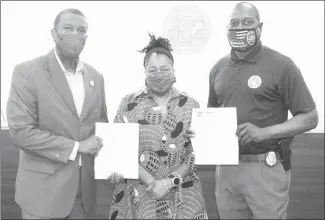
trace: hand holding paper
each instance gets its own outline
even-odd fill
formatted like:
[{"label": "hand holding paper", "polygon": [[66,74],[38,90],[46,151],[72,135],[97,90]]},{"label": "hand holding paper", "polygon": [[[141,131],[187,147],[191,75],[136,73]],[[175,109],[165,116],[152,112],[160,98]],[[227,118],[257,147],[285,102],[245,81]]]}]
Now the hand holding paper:
[{"label": "hand holding paper", "polygon": [[97,154],[100,150],[103,145],[102,144],[102,139],[100,137],[92,136],[87,139],[83,141],[82,140],[79,144],[78,152],[82,154]]},{"label": "hand holding paper", "polygon": [[108,176],[107,180],[111,183],[117,183],[123,181],[124,178],[122,174],[116,173],[112,173],[112,174]]}]

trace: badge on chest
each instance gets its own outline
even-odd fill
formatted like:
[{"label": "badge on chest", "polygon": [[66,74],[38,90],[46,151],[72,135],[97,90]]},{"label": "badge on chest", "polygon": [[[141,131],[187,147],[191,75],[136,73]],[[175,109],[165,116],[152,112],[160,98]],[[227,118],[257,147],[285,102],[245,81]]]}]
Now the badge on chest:
[{"label": "badge on chest", "polygon": [[251,76],[248,80],[248,86],[253,89],[255,89],[259,87],[260,87],[261,83],[262,85],[262,81],[261,77],[257,76],[258,75],[255,75]]}]

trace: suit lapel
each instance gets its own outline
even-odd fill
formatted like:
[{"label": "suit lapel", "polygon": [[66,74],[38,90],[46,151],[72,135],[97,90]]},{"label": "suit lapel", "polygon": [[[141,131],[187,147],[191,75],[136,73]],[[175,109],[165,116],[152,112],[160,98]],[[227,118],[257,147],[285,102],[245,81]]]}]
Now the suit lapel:
[{"label": "suit lapel", "polygon": [[85,97],[81,115],[81,117],[86,116],[87,113],[92,106],[92,99],[93,93],[95,86],[98,86],[92,73],[88,71],[85,65],[84,66],[83,71],[84,83],[85,93]]},{"label": "suit lapel", "polygon": [[66,78],[63,71],[60,66],[56,59],[53,51],[48,54],[48,60],[46,65],[46,69],[49,71],[48,78],[51,83],[67,104],[73,113],[79,118],[74,102],[73,97]]}]

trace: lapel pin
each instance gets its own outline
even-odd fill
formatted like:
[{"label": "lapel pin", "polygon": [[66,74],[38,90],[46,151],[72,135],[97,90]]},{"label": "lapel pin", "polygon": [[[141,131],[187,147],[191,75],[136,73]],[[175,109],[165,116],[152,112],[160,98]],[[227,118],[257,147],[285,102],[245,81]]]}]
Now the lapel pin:
[{"label": "lapel pin", "polygon": [[92,80],[89,82],[90,86],[94,86],[94,81]]}]

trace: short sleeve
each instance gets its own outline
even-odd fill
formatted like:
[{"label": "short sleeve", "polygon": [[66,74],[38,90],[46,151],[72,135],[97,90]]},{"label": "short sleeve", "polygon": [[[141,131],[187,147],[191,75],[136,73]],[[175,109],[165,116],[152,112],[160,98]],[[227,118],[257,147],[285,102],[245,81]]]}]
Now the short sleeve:
[{"label": "short sleeve", "polygon": [[301,113],[305,113],[311,110],[316,107],[316,105],[312,96],[299,69],[290,58],[284,66],[280,83],[280,92],[283,99],[285,105],[290,111],[293,116]]},{"label": "short sleeve", "polygon": [[209,76],[209,89],[208,102],[207,106],[208,108],[213,107],[217,107],[217,101],[218,99],[214,89],[214,83],[216,75],[218,69],[216,64],[211,70]]}]

